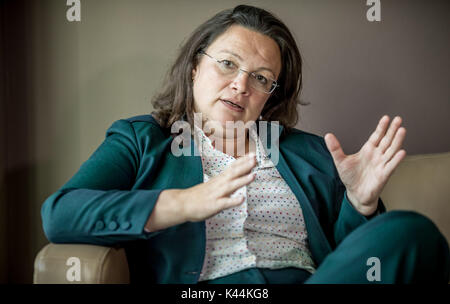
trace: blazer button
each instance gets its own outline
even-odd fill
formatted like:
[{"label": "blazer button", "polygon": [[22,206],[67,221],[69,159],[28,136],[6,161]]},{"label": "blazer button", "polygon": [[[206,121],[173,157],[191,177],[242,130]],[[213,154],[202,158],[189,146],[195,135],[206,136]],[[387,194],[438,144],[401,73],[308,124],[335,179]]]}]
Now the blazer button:
[{"label": "blazer button", "polygon": [[95,225],[96,230],[100,230],[104,229],[105,225],[103,222],[104,221],[97,221]]},{"label": "blazer button", "polygon": [[111,221],[108,225],[108,229],[111,230],[116,230],[118,228],[118,224],[114,221]]},{"label": "blazer button", "polygon": [[131,223],[128,221],[126,221],[121,224],[121,229],[126,230],[127,230],[131,227]]}]

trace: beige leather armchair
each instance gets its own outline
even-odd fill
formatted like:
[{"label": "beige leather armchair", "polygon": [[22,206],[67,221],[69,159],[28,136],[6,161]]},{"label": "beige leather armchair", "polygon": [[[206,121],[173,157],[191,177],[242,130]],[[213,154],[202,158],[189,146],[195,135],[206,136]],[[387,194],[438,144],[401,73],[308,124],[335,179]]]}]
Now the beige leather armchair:
[{"label": "beige leather armchair", "polygon": [[129,274],[128,265],[124,249],[84,244],[55,244],[49,243],[38,254],[35,259],[33,282],[36,284],[98,284],[129,284]]},{"label": "beige leather armchair", "polygon": [[[392,175],[381,196],[388,210],[413,210],[423,214],[431,219],[439,228],[449,242],[450,238],[450,209],[449,205],[450,195],[450,152],[446,153],[407,156]],[[40,251],[35,260],[34,283],[129,283],[129,275],[128,266],[124,250],[107,247],[77,244],[49,244]],[[71,267],[79,267],[79,277],[75,276]],[[78,257],[80,263],[76,260],[68,264],[69,257]]]}]

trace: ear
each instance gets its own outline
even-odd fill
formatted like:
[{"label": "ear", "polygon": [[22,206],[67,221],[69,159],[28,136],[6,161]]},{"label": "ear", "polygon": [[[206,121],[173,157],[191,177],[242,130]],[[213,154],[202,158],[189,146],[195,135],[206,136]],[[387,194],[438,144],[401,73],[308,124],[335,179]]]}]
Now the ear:
[{"label": "ear", "polygon": [[196,76],[197,70],[195,67],[192,71],[191,76],[193,82]]}]

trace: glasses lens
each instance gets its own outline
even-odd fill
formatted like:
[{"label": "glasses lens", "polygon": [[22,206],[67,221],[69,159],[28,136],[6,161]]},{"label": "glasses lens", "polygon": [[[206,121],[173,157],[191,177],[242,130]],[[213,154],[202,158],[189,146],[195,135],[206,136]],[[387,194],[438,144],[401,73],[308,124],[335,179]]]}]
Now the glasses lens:
[{"label": "glasses lens", "polygon": [[250,85],[254,88],[262,92],[269,93],[271,93],[271,89],[273,85],[273,81],[269,78],[259,74],[254,73],[250,73]]},{"label": "glasses lens", "polygon": [[[262,92],[269,94],[273,92],[277,85],[274,81],[269,78],[259,74],[245,72],[249,74],[250,86]],[[216,61],[216,63],[220,71],[224,76],[231,77],[235,77],[239,73],[240,69],[234,62],[227,60],[222,60],[220,61],[203,52],[203,54]]]},{"label": "glasses lens", "polygon": [[250,85],[254,88],[262,92],[268,93],[269,94],[273,92],[273,91],[276,87],[276,82],[272,81],[273,80],[267,79],[263,80],[263,79],[256,77],[256,78],[252,75],[250,78]]},{"label": "glasses lens", "polygon": [[223,61],[217,62],[221,72],[226,75],[233,75],[237,73],[239,68],[230,61],[224,60]]}]

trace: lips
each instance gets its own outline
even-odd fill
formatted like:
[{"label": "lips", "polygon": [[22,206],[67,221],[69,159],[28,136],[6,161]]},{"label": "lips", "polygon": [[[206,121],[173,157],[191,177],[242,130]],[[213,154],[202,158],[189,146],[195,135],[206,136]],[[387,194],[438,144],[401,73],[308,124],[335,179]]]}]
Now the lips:
[{"label": "lips", "polygon": [[225,99],[219,99],[221,100],[223,104],[232,109],[240,112],[244,110],[244,107],[243,107],[235,102]]}]

